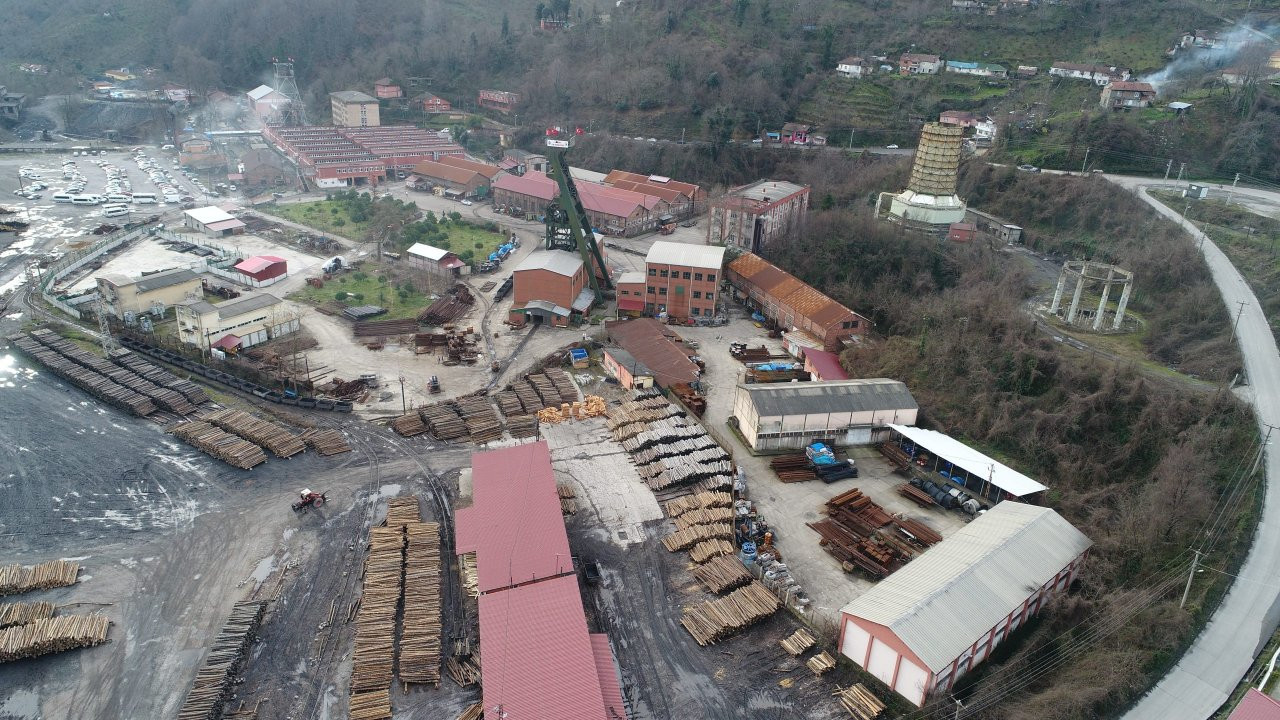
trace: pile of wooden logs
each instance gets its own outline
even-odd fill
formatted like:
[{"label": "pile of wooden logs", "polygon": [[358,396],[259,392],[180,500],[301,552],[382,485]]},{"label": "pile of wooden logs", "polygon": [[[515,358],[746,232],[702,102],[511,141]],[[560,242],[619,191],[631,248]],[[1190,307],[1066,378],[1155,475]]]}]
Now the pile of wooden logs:
[{"label": "pile of wooden logs", "polygon": [[385,526],[393,528],[402,528],[408,523],[421,521],[419,499],[415,496],[402,496],[393,498],[388,501],[388,507],[385,522]]},{"label": "pile of wooden logs", "polygon": [[698,563],[702,563],[719,556],[726,555],[731,555],[736,551],[733,545],[729,540],[723,539],[712,539],[699,542],[690,548],[690,556],[693,561]]},{"label": "pile of wooden logs", "polygon": [[471,441],[477,443],[485,443],[501,438],[503,433],[502,426],[497,414],[493,406],[486,397],[473,395],[456,400],[459,413],[464,422]]},{"label": "pile of wooden logs", "polygon": [[224,409],[205,415],[201,419],[251,442],[268,449],[279,458],[287,458],[305,451],[305,442],[281,425],[255,416],[245,411],[230,409]]},{"label": "pile of wooden logs", "polygon": [[874,578],[879,579],[887,576],[897,569],[898,563],[894,552],[871,537],[858,535],[843,524],[830,519],[807,524],[820,535],[819,545],[839,561],[846,572],[852,572],[856,569],[861,569]]},{"label": "pile of wooden logs", "polygon": [[17,564],[0,567],[0,596],[22,593],[37,590],[68,586],[76,582],[80,566],[78,562],[54,560],[29,567]]},{"label": "pile of wooden logs", "polygon": [[667,515],[674,518],[686,512],[697,509],[716,507],[732,507],[732,494],[725,492],[700,492],[679,497],[664,503],[663,508]]},{"label": "pile of wooden logs", "polygon": [[153,364],[143,356],[123,348],[118,348],[109,354],[109,359],[118,366],[128,369],[156,385],[173,390],[181,394],[195,407],[208,402],[209,398],[204,389],[192,381],[179,378],[168,371]]},{"label": "pile of wooden logs", "polygon": [[672,552],[689,548],[702,541],[719,538],[727,539],[733,537],[733,529],[730,523],[717,523],[709,525],[696,525],[675,532],[663,538],[662,542],[665,548]]},{"label": "pile of wooden logs", "polygon": [[458,412],[454,404],[441,402],[426,406],[419,410],[421,418],[427,425],[431,434],[438,440],[446,441],[455,440],[467,436],[468,432],[467,426]]},{"label": "pile of wooden logs", "polygon": [[441,561],[438,523],[410,522],[404,526],[407,537],[403,618],[399,647],[399,679],[406,683],[431,683],[438,685],[440,681],[441,641],[441,598],[440,587]]},{"label": "pile of wooden logs", "polygon": [[813,480],[816,476],[814,470],[807,458],[803,453],[778,456],[770,460],[770,466],[777,475],[780,481],[784,483],[799,482]]},{"label": "pile of wooden logs", "polygon": [[562,514],[567,515],[576,513],[577,508],[576,497],[576,493],[572,485],[568,483],[557,483],[557,491],[561,504]]},{"label": "pile of wooden logs", "polygon": [[509,418],[516,416],[527,414],[523,407],[519,397],[514,390],[505,390],[494,393],[493,397],[503,415]]},{"label": "pile of wooden logs", "polygon": [[204,720],[221,716],[222,707],[230,697],[235,676],[252,640],[252,635],[261,620],[266,603],[262,601],[244,601],[234,605],[230,616],[212,645],[192,684],[183,705],[177,715],[177,720]]},{"label": "pile of wooden logs", "polygon": [[473,656],[460,659],[452,657],[446,661],[446,667],[451,677],[459,686],[464,688],[479,682],[481,678],[481,672]]},{"label": "pile of wooden logs", "polygon": [[874,720],[885,710],[886,705],[860,683],[844,689],[837,688],[833,693],[838,699],[841,704],[854,720]]},{"label": "pile of wooden logs", "polygon": [[48,602],[36,602],[32,603],[20,603],[0,604],[0,629],[29,623],[35,620],[53,617],[54,608],[53,604]]},{"label": "pile of wooden logs", "polygon": [[806,660],[806,664],[815,675],[819,676],[835,667],[835,660],[827,651],[823,651]]},{"label": "pile of wooden logs", "polygon": [[705,646],[724,638],[770,615],[781,607],[781,603],[773,593],[757,581],[753,581],[725,596],[686,609],[681,623],[701,646]]},{"label": "pile of wooden logs", "polygon": [[166,431],[209,455],[240,469],[250,469],[266,461],[266,455],[259,446],[228,433],[208,423],[201,421],[184,421],[169,427]]},{"label": "pile of wooden logs", "polygon": [[98,645],[106,642],[110,622],[104,615],[72,615],[40,618],[25,624],[8,627],[0,631],[0,663]]},{"label": "pile of wooden logs", "polygon": [[676,517],[675,522],[677,530],[682,530],[692,526],[719,523],[732,523],[734,519],[734,509],[729,507],[714,507],[692,510]]},{"label": "pile of wooden logs", "polygon": [[390,693],[387,689],[359,693],[355,693],[350,697],[349,706],[349,719],[354,720],[390,720],[392,714],[390,700]]},{"label": "pile of wooden logs", "polygon": [[697,579],[713,593],[720,594],[745,584],[751,580],[751,576],[741,561],[735,555],[722,555],[691,569],[693,575]]},{"label": "pile of wooden logs", "polygon": [[462,568],[463,588],[469,597],[476,598],[479,596],[478,584],[478,571],[475,552],[469,552],[462,555],[460,563]]},{"label": "pile of wooden logs", "polygon": [[381,704],[370,694],[389,690],[393,674],[396,613],[401,598],[405,539],[403,527],[375,527],[370,530],[369,554],[366,559],[363,592],[355,621],[356,625],[351,682],[350,715],[354,718],[390,718],[391,712],[388,695]]},{"label": "pile of wooden logs", "polygon": [[571,376],[565,370],[558,368],[552,368],[544,371],[545,376],[549,379],[558,395],[561,403],[567,402],[571,403],[578,400],[578,389]]},{"label": "pile of wooden logs", "polygon": [[299,437],[306,445],[312,447],[322,456],[330,456],[351,451],[351,447],[339,431],[332,429],[317,429],[313,428],[305,431]]},{"label": "pile of wooden logs", "polygon": [[117,370],[115,365],[64,340],[45,331],[47,335],[38,337],[35,330],[30,336],[16,335],[8,337],[16,347],[56,375],[109,404],[139,416],[146,416],[156,411],[155,403],[149,398],[115,382],[104,373]]},{"label": "pile of wooden logs", "polygon": [[536,417],[539,423],[552,425],[561,423],[566,419],[561,413],[560,408],[549,407],[538,411]]},{"label": "pile of wooden logs", "polygon": [[483,703],[474,703],[468,707],[458,716],[457,720],[480,720],[483,716]]},{"label": "pile of wooden logs", "polygon": [[816,642],[815,638],[804,628],[798,629],[790,636],[781,641],[781,645],[786,652],[793,656],[799,656],[814,646]]},{"label": "pile of wooden logs", "polygon": [[394,431],[401,436],[410,437],[416,436],[427,432],[427,427],[416,409],[404,415],[398,417],[391,422],[391,426]]},{"label": "pile of wooden logs", "polygon": [[536,415],[531,414],[529,415],[522,415],[508,416],[506,425],[508,433],[514,438],[525,438],[537,436],[539,423]]}]

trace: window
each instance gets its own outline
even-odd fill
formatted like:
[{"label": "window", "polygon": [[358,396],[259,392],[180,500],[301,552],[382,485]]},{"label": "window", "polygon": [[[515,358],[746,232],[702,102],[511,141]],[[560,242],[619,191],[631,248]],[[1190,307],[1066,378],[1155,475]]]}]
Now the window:
[{"label": "window", "polygon": [[846,321],[842,323],[842,329],[849,329],[852,327],[852,323],[848,321]]},{"label": "window", "polygon": [[648,288],[647,286],[647,293],[650,294],[655,294],[655,289],[653,286],[649,286]]},{"label": "window", "polygon": [[712,292],[707,292],[706,295],[706,300],[710,301],[714,299],[713,294]]},{"label": "window", "polygon": [[684,271],[682,276],[684,280],[689,280],[691,276],[690,272],[686,271],[685,273]]},{"label": "window", "polygon": [[659,288],[659,295],[667,295],[667,289],[666,287],[663,287]]},{"label": "window", "polygon": [[703,274],[701,273],[695,273],[694,276],[694,280],[698,281],[702,281],[703,279]]},{"label": "window", "polygon": [[710,282],[715,282],[716,280],[716,275],[710,272],[707,276],[707,281]]},{"label": "window", "polygon": [[694,299],[701,299],[702,293],[701,291],[695,290],[691,292]]},{"label": "window", "polygon": [[652,268],[648,268],[648,276],[652,277],[656,277],[657,273],[656,269]]},{"label": "window", "polygon": [[694,316],[698,316],[702,313],[700,313],[700,308],[696,307],[692,307],[691,314]]},{"label": "window", "polygon": [[668,276],[668,270],[664,269],[659,272],[659,277],[663,278],[667,278]]}]

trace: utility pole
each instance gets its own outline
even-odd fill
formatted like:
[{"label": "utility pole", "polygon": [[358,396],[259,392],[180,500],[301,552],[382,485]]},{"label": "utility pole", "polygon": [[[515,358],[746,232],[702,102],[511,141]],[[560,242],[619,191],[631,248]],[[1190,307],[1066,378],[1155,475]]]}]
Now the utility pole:
[{"label": "utility pole", "polygon": [[1189,210],[1190,204],[1189,202],[1184,205],[1184,210],[1182,214],[1182,224],[1184,228],[1187,226],[1188,219],[1186,218]]},{"label": "utility pole", "polygon": [[407,405],[405,393],[405,377],[401,374],[398,379],[400,384],[402,397],[402,412],[407,415]]},{"label": "utility pole", "polygon": [[1237,333],[1238,324],[1241,318],[1244,309],[1246,305],[1246,301],[1236,301],[1239,307],[1232,329],[1231,341],[1233,344]]},{"label": "utility pole", "polygon": [[963,709],[963,705],[961,701],[953,696],[952,698],[956,704],[956,708],[953,720],[959,720],[961,711]]},{"label": "utility pole", "polygon": [[1241,173],[1237,172],[1234,177],[1231,189],[1228,194],[1227,200],[1227,204],[1230,205],[1232,201],[1233,195],[1237,185],[1240,178],[1240,174]]},{"label": "utility pole", "polygon": [[[682,127],[681,137],[680,142],[681,145],[685,144],[686,128]],[[1237,177],[1238,179],[1238,174]]]},{"label": "utility pole", "polygon": [[1180,604],[1180,609],[1184,607],[1190,591],[1192,582],[1197,569],[1199,557],[1202,553],[1198,550],[1193,550],[1194,556],[1190,571],[1182,596]]},{"label": "utility pole", "polygon": [[1086,171],[1087,163],[1089,155],[1091,148],[1087,147],[1086,151],[1082,165],[1081,174],[1084,174]]},{"label": "utility pole", "polygon": [[1166,167],[1166,172],[1165,172],[1163,181],[1166,183],[1171,172],[1173,161],[1174,160],[1170,159]]},{"label": "utility pole", "polygon": [[1179,172],[1175,181],[1175,185],[1181,182],[1185,171],[1186,166],[1186,162],[1181,162]]}]

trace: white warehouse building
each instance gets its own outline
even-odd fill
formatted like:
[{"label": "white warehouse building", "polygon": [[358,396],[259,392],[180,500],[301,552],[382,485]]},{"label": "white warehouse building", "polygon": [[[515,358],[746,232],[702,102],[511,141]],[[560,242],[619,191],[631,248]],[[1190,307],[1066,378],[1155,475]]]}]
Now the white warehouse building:
[{"label": "white warehouse building", "polygon": [[990,651],[1044,607],[1054,594],[1065,591],[1078,573],[1093,542],[1051,509],[1007,500],[996,506],[841,608],[839,651],[911,702],[922,707],[930,696],[949,692],[956,680],[988,657]]},{"label": "white warehouse building", "polygon": [[742,384],[738,386],[733,409],[733,417],[740,432],[755,452],[801,448],[817,439],[827,439],[842,446],[874,443],[881,440],[890,424],[912,425],[916,422],[919,406],[904,383],[889,379],[878,378],[796,383],[764,383]]}]

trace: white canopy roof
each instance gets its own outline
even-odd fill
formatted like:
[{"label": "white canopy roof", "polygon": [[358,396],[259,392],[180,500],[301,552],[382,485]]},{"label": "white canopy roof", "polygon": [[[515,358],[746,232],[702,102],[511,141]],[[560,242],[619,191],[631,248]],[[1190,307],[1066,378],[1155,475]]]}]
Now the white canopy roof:
[{"label": "white canopy roof", "polygon": [[1046,486],[986,455],[942,433],[904,425],[890,424],[890,428],[925,448],[930,452],[975,476],[986,479],[994,485],[1016,497],[1022,497],[1046,490]]}]

